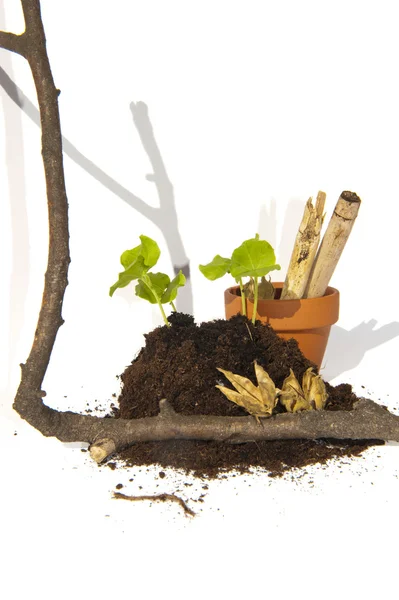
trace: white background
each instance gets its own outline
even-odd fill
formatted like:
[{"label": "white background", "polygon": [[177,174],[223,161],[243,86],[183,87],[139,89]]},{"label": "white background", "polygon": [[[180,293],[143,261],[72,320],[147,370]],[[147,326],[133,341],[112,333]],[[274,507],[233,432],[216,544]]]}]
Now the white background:
[{"label": "white background", "polygon": [[[70,221],[72,263],[63,312],[66,323],[59,332],[45,383],[48,403],[63,409],[107,405],[119,388],[117,378],[143,344],[143,334],[162,322],[155,308],[134,297],[129,287],[109,298],[108,290],[118,274],[120,252],[137,244],[140,233],[156,238],[162,250],[160,269],[172,273],[173,265],[191,259],[193,312],[198,322],[223,316],[223,291],[230,281],[207,282],[196,268],[218,253],[225,255],[257,231],[275,247],[283,279],[305,201],[322,189],[327,193],[327,221],[342,190],[356,191],[363,200],[358,219],[332,282],[341,292],[341,318],[332,332],[323,371],[326,380],[352,383],[356,391],[396,409],[399,320],[397,280],[399,93],[397,83],[398,38],[395,2],[204,1],[42,1],[42,12],[55,84],[61,89],[60,103]],[[23,59],[0,50],[0,67],[18,85],[20,109],[1,87],[0,164],[1,343],[0,350],[2,485],[1,497],[2,543],[6,564],[2,587],[9,586],[6,598],[19,598],[28,593],[42,598],[107,597],[111,594],[139,598],[267,597],[372,597],[396,590],[396,553],[388,544],[398,536],[398,446],[373,449],[352,464],[309,469],[303,479],[272,481],[263,474],[210,483],[203,504],[192,502],[203,492],[201,483],[168,471],[165,480],[158,479],[159,468],[118,472],[92,465],[80,448],[44,438],[13,414],[11,404],[19,378],[19,363],[27,359],[40,305],[47,250],[47,215],[35,92],[28,66]],[[141,201],[154,208],[160,201],[155,185],[145,177],[154,171],[139,132],[146,120],[140,104],[135,125],[130,107],[132,102],[146,105],[155,140],[172,186],[183,250],[179,247],[171,211],[163,215],[160,227],[134,208]],[[178,491],[200,515],[189,521],[177,507],[111,500],[111,492],[120,481],[126,493]],[[0,10],[0,27],[16,32],[24,29],[18,0],[4,0]],[[182,297],[179,309],[190,309],[189,289]],[[162,202],[171,197],[164,181],[160,187]]]}]

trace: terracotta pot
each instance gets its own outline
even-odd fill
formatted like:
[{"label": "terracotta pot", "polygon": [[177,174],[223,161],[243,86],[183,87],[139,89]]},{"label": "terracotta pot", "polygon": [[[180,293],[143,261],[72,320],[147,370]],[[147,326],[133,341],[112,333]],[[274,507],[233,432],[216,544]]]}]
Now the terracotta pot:
[{"label": "terracotta pot", "polygon": [[[270,324],[280,337],[287,339],[293,338],[297,340],[300,349],[305,356],[320,368],[326,348],[331,327],[339,318],[339,292],[334,288],[328,287],[324,296],[319,298],[292,300],[279,300],[283,282],[273,282],[276,292],[276,300],[258,300],[257,317],[261,322]],[[225,313],[227,319],[242,312],[241,298],[239,286],[229,288],[225,292]],[[253,312],[253,302],[246,298],[247,316],[251,320]]]}]

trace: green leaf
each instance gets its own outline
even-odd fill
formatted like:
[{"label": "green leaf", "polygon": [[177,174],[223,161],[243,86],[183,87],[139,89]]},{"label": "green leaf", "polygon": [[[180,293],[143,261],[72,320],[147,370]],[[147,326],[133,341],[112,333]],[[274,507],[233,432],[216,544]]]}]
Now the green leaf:
[{"label": "green leaf", "polygon": [[278,264],[274,264],[269,267],[264,269],[263,269],[262,273],[266,274],[265,275],[274,270],[281,270],[281,266]]},{"label": "green leaf", "polygon": [[126,270],[133,262],[135,262],[140,254],[143,258],[144,262],[148,269],[154,266],[158,261],[160,254],[160,249],[156,242],[147,236],[140,235],[141,244],[130,250],[123,252],[119,260]]},{"label": "green leaf", "polygon": [[110,289],[109,293],[111,297],[116,289],[124,287],[128,285],[132,281],[139,278],[155,265],[159,258],[160,254],[160,250],[156,242],[147,236],[140,235],[141,244],[130,250],[123,252],[120,258],[120,262],[125,269],[125,271],[119,274],[118,280]]},{"label": "green leaf", "polygon": [[146,236],[142,235],[140,236],[141,244],[141,253],[144,259],[144,263],[148,268],[152,268],[157,262],[160,256],[160,250],[158,244],[153,240]]},{"label": "green leaf", "polygon": [[230,271],[231,265],[231,259],[227,258],[223,258],[221,255],[216,255],[211,262],[205,265],[199,265],[200,270],[206,278],[212,281],[222,277]]},{"label": "green leaf", "polygon": [[280,270],[280,265],[276,264],[276,260],[274,251],[271,245],[267,241],[259,240],[258,234],[256,237],[245,241],[242,245],[235,249],[232,255],[232,261],[230,271],[233,277],[237,278],[244,277],[261,277],[273,270]]},{"label": "green leaf", "polygon": [[[167,274],[159,273],[146,273],[139,281],[135,288],[136,295],[148,301],[152,304],[156,304],[158,299],[159,301],[171,281]],[[154,295],[153,290],[157,297]]]},{"label": "green leaf", "polygon": [[139,297],[148,301],[152,304],[156,304],[158,302],[157,301],[151,290],[145,283],[141,278],[138,283],[135,287],[135,294]]},{"label": "green leaf", "polygon": [[145,274],[148,268],[144,263],[143,257],[140,254],[135,261],[123,272],[119,273],[119,277],[117,282],[110,288],[109,295],[112,296],[116,289],[120,288],[125,287],[132,281],[140,277]]},{"label": "green leaf", "polygon": [[173,280],[169,283],[161,298],[161,303],[163,304],[171,302],[177,297],[178,288],[184,286],[186,282],[186,278],[181,270],[180,270]]},{"label": "green leaf", "polygon": [[142,246],[140,243],[140,245],[130,250],[125,250],[127,251],[123,252],[120,258],[120,261],[123,267],[126,269],[133,263],[137,260],[138,257],[141,253]]}]

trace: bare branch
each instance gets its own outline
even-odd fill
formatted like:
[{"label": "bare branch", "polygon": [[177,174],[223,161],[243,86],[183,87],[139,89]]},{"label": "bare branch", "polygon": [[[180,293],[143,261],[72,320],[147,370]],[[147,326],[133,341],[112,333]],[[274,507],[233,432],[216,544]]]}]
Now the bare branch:
[{"label": "bare branch", "polygon": [[32,349],[25,365],[21,365],[22,369],[21,381],[13,406],[21,416],[36,426],[41,423],[45,431],[59,420],[51,410],[43,404],[41,386],[50,358],[57,332],[63,321],[61,314],[63,299],[67,283],[67,276],[69,261],[68,205],[64,177],[61,132],[58,105],[58,91],[55,87],[46,50],[46,41],[41,17],[39,0],[21,0],[26,29],[22,36],[13,36],[13,34],[3,34],[0,40],[6,43],[4,47],[15,46],[14,51],[23,43],[23,55],[28,60],[34,80],[39,103],[42,134],[42,151],[47,193],[49,221],[49,254],[42,303]]},{"label": "bare branch", "polygon": [[25,39],[24,34],[18,35],[8,32],[0,31],[0,48],[2,48],[23,56],[25,56]]},{"label": "bare branch", "polygon": [[[48,411],[46,419],[37,420],[36,426],[44,435],[56,437],[64,442],[86,441],[92,444],[90,451],[92,458],[99,464],[111,455],[137,442],[146,442],[185,439],[231,443],[241,443],[264,440],[289,439],[318,439],[323,438],[346,439],[379,439],[389,441],[399,441],[399,417],[394,415],[384,408],[368,399],[360,399],[355,405],[352,411],[307,411],[300,413],[284,413],[260,420],[260,424],[252,417],[236,417],[193,415],[182,415],[175,412],[165,399],[160,402],[160,412],[157,416],[138,419],[106,419],[67,412],[58,412],[43,406]],[[43,423],[47,424],[47,429],[43,428]]]}]

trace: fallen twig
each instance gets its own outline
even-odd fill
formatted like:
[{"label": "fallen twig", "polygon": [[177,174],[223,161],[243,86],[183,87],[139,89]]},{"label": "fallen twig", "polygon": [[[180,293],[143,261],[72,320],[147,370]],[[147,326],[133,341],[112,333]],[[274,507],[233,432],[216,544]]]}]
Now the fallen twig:
[{"label": "fallen twig", "polygon": [[136,501],[156,501],[165,502],[169,501],[174,502],[180,505],[186,515],[194,517],[197,514],[189,508],[184,500],[174,494],[169,494],[165,493],[156,495],[151,495],[131,496],[118,492],[114,492],[113,499],[122,499],[135,502]]},{"label": "fallen twig", "polygon": [[[102,437],[94,441],[89,449],[93,459],[100,463],[113,454],[137,442],[189,439],[230,443],[243,443],[257,440],[334,438],[335,439],[376,439],[388,441],[399,441],[399,418],[369,399],[360,399],[351,411],[335,411],[323,410],[294,413],[284,413],[261,419],[261,425],[252,417],[235,417],[195,415],[186,416],[175,412],[165,399],[160,401],[160,412],[158,416],[139,419],[124,420],[120,419],[105,419],[102,423]],[[82,416],[81,419],[95,419],[95,417]]]}]

